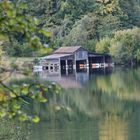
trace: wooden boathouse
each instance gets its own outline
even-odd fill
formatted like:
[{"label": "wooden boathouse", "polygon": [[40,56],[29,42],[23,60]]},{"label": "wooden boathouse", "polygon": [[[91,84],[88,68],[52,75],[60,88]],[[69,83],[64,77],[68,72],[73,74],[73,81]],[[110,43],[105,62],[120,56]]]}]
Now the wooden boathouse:
[{"label": "wooden boathouse", "polygon": [[74,70],[76,71],[88,69],[103,68],[107,67],[111,67],[113,63],[112,64],[112,59],[110,55],[106,54],[100,54],[89,52],[89,51],[85,49],[80,46],[70,46],[68,47],[61,47],[56,50],[51,54],[42,58],[40,61],[40,65],[42,66],[43,70],[48,71],[48,73],[56,74],[61,73],[62,73],[64,70],[66,74],[73,72]]}]

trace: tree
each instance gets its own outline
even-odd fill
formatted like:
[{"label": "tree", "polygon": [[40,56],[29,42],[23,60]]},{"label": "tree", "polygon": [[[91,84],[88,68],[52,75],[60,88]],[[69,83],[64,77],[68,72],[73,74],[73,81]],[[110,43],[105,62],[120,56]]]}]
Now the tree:
[{"label": "tree", "polygon": [[[0,2],[0,34],[7,36],[9,40],[10,44],[10,46],[14,47],[15,44],[12,43],[16,41],[20,45],[18,46],[22,45],[27,42],[29,44],[25,44],[29,47],[39,48],[43,46],[42,43],[40,36],[50,37],[50,32],[43,30],[42,27],[39,27],[39,21],[35,18],[31,17],[27,12],[27,4],[25,3],[14,2],[6,1],[2,1],[4,2]],[[20,50],[20,47],[19,48]],[[20,52],[19,53],[20,55]]]},{"label": "tree", "polygon": [[140,36],[140,29],[138,28],[132,28],[134,29],[130,29],[119,31],[117,31],[111,41],[110,53],[114,56],[116,61],[119,62],[134,65],[134,64],[138,59],[139,61],[139,55],[138,51],[139,53],[140,43],[139,44]]},{"label": "tree", "polygon": [[[52,0],[29,0],[31,1],[26,1],[27,5],[30,7],[27,11],[27,13],[39,19],[40,24],[38,25],[41,27],[46,27],[50,29],[53,33],[53,37],[51,41],[52,42],[59,46],[63,44],[63,40],[68,37],[70,38],[71,35],[74,31],[75,27],[78,22],[82,21],[84,17],[88,16],[92,19],[96,19],[94,25],[96,24],[96,26],[92,26],[92,24],[89,26],[90,30],[95,31],[97,35],[90,37],[92,38],[87,38],[87,42],[91,40],[99,40],[105,37],[112,37],[114,33],[118,30],[121,30],[129,28],[135,26],[140,26],[139,21],[140,10],[139,9],[140,5],[139,1],[135,0],[85,0]],[[72,40],[73,44],[76,44],[75,41]],[[76,41],[77,40],[79,40],[77,35]]]},{"label": "tree", "polygon": [[140,20],[139,22],[140,14],[140,1],[138,0],[124,0],[126,1],[122,0],[119,0],[120,6],[123,11],[123,12],[127,14],[128,19],[125,23],[125,26],[128,28],[135,26],[140,27]]},{"label": "tree", "polygon": [[[50,32],[49,32],[38,26],[38,22],[36,18],[34,18],[26,13],[27,5],[24,3],[17,3],[6,0],[4,1],[0,1],[0,35],[8,37],[7,38],[11,45],[12,48],[13,46],[13,38],[17,38],[17,40],[21,42],[25,41],[28,45],[28,47],[38,48],[43,47],[41,40],[39,37],[40,34],[46,36],[50,36]],[[33,84],[28,83],[24,83],[21,85],[9,85],[9,86],[3,82],[5,79],[4,77],[0,77],[0,118],[7,117],[11,118],[13,117],[17,117],[22,121],[31,120],[35,122],[39,122],[39,118],[36,116],[31,116],[26,113],[23,109],[23,107],[26,103],[28,106],[29,102],[26,100],[36,100],[40,102],[46,102],[47,100],[48,99],[43,96],[49,92],[48,86],[38,83],[40,82],[31,83]],[[53,85],[52,86],[51,90],[58,92],[59,87],[56,89],[57,86]]]},{"label": "tree", "polygon": [[109,53],[110,43],[111,39],[110,41],[110,38],[103,38],[103,39],[98,42],[97,41],[96,48],[96,52],[101,53]]},{"label": "tree", "polygon": [[63,40],[63,44],[68,45],[81,45],[85,43],[86,42],[88,41],[86,40],[91,40],[91,39],[96,37],[96,31],[94,26],[96,26],[95,22],[96,20],[95,18],[89,15],[85,15],[82,19],[78,21],[74,24],[73,28],[67,36],[66,35],[64,42]]}]

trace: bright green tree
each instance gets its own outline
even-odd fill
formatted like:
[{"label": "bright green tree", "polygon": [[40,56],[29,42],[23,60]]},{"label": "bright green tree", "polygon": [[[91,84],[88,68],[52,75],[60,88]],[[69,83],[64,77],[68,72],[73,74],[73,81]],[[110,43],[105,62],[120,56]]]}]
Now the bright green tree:
[{"label": "bright green tree", "polygon": [[103,39],[98,42],[97,41],[96,48],[96,52],[101,53],[109,53],[110,43],[111,39],[110,41],[110,38],[103,38]]},{"label": "bright green tree", "polygon": [[138,59],[139,61],[139,55],[138,51],[139,53],[140,43],[139,44],[140,36],[140,29],[138,28],[132,28],[134,29],[130,29],[119,31],[116,32],[113,39],[111,41],[110,53],[116,58],[114,59],[120,63],[124,63],[134,65],[134,64]]}]

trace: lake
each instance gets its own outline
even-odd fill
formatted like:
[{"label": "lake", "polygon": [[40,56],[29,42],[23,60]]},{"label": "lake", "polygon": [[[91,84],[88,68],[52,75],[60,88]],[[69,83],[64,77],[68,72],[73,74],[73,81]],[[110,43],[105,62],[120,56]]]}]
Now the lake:
[{"label": "lake", "polygon": [[113,69],[103,69],[91,71],[84,71],[73,74],[67,75],[63,75],[49,76],[44,72],[37,74],[39,79],[43,81],[48,80],[55,81],[63,87],[62,92],[58,95],[53,95],[50,99],[48,103],[44,104],[34,103],[32,109],[35,113],[39,115],[41,119],[41,122],[37,124],[32,124],[32,133],[29,139],[32,140],[139,140],[140,136],[140,68],[130,69],[132,68],[115,68]]}]

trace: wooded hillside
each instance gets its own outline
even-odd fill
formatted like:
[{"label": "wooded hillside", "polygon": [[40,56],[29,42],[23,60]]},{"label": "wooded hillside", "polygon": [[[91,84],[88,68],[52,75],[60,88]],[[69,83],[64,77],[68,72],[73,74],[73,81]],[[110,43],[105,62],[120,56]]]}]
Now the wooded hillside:
[{"label": "wooded hillside", "polygon": [[[99,42],[103,42],[107,37],[110,43],[117,31],[124,31],[131,28],[133,33],[133,28],[137,28],[139,31],[140,23],[140,0],[26,0],[22,1],[18,0],[11,0],[14,4],[21,3],[26,4],[28,8],[26,8],[22,14],[29,15],[38,19],[38,27],[42,27],[52,32],[51,38],[47,38],[41,35],[40,34],[42,44],[49,44],[53,48],[54,48],[66,45],[81,45],[86,48],[93,51],[110,53],[115,56],[109,48],[107,51],[102,48],[102,51],[98,48]],[[14,46],[20,46],[22,49],[17,49],[17,47],[9,48],[11,47],[6,47],[6,51],[12,56],[16,55],[17,56],[31,56],[34,50],[32,48],[28,48],[21,36],[18,36],[18,42],[17,40],[17,36],[12,36],[14,42]],[[130,58],[131,59],[137,59],[138,61],[138,57]],[[114,45],[109,43],[108,47]],[[139,50],[136,49],[137,53]],[[103,47],[105,45],[102,43]],[[125,45],[128,46],[129,43]],[[119,43],[123,44],[122,42]]]}]

